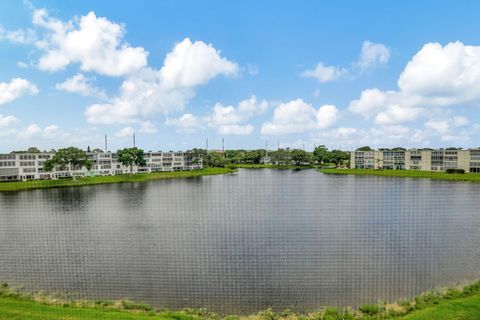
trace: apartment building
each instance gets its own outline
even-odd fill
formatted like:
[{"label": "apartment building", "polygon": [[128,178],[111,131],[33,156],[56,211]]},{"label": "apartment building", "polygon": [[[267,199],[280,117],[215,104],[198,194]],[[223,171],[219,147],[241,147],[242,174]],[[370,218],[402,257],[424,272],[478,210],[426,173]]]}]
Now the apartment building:
[{"label": "apartment building", "polygon": [[[29,153],[27,152],[17,152],[19,153],[0,154],[0,181],[34,180],[39,179],[58,179],[70,177],[99,176],[104,176],[130,173],[130,168],[124,166],[119,162],[115,153],[107,152],[87,152],[87,156],[93,165],[88,171],[85,167],[79,168],[56,168],[49,173],[44,170],[44,163],[56,154],[52,152]],[[203,165],[201,159],[194,159],[190,153],[184,152],[146,152],[144,156],[146,161],[146,166],[133,166],[132,173],[145,173],[165,171],[176,171],[202,169]]]},{"label": "apartment building", "polygon": [[449,169],[461,169],[467,172],[480,173],[480,149],[469,149],[465,150],[455,149],[412,149],[408,150],[402,149],[388,149],[383,150],[375,150],[361,151],[359,150],[351,152],[350,168],[355,169],[375,169],[398,170],[412,170],[435,171],[446,171]]}]

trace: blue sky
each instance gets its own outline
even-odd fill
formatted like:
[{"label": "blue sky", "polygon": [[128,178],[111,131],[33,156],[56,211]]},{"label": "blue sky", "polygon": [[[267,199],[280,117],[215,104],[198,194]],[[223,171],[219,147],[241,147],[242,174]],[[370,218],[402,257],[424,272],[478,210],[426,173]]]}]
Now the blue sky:
[{"label": "blue sky", "polygon": [[384,147],[400,146],[415,147],[479,147],[480,125],[480,33],[480,3],[473,1],[442,3],[431,1],[289,1],[206,1],[202,3],[195,1],[41,1],[23,2],[6,0],[0,3],[0,152],[36,146],[45,149],[64,147],[68,145],[102,147],[104,134],[108,134],[110,148],[114,150],[131,144],[131,134],[136,133],[138,145],[148,150],[177,150],[204,146],[207,137],[211,148],[220,148],[223,137],[227,148],[255,148],[278,145],[311,149],[315,145],[324,144],[331,148],[352,149],[361,145]]}]

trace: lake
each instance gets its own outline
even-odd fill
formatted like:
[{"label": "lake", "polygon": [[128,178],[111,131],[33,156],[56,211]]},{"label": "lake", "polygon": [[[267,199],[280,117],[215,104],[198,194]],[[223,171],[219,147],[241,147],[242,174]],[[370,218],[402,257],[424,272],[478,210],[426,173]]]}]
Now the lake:
[{"label": "lake", "polygon": [[205,307],[221,313],[249,313],[270,307],[307,312],[326,306],[356,306],[366,303],[410,297],[443,285],[464,284],[480,278],[480,184],[419,179],[323,174],[314,169],[300,170],[243,169],[234,174],[183,179],[0,193],[0,281],[31,290],[43,290],[75,298],[108,299],[126,298],[168,308]]}]

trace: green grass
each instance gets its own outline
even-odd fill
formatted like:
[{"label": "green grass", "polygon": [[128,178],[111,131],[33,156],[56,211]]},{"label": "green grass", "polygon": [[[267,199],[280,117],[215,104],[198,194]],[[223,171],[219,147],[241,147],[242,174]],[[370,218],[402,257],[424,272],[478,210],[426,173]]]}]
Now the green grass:
[{"label": "green grass", "polygon": [[186,314],[181,312],[150,313],[141,311],[131,312],[116,310],[109,310],[99,307],[76,307],[53,305],[14,298],[6,297],[0,297],[0,319],[36,320],[58,320],[62,319],[69,320],[79,319],[86,320],[92,319],[113,320],[142,320],[146,319],[165,320],[195,320],[200,318],[195,316]]},{"label": "green grass", "polygon": [[223,174],[234,172],[235,170],[231,168],[204,168],[204,169],[188,171],[162,172],[125,175],[107,176],[100,176],[80,178],[76,180],[40,180],[12,182],[4,182],[0,183],[0,192],[5,191],[16,191],[29,189],[50,188],[67,187],[116,183],[139,182],[162,179],[188,178],[200,176]]},{"label": "green grass", "polygon": [[328,174],[343,174],[366,175],[382,176],[391,177],[399,177],[422,178],[455,181],[463,181],[480,182],[480,174],[476,173],[455,174],[451,174],[444,172],[431,172],[427,171],[405,170],[384,170],[362,169],[321,169],[320,172]]},{"label": "green grass", "polygon": [[104,301],[94,302],[81,300],[77,301],[65,301],[43,295],[23,294],[4,285],[0,286],[0,319],[38,320],[61,319],[69,320],[82,319],[107,319],[144,320],[148,319],[165,320],[198,320],[202,319],[215,320],[337,320],[362,320],[385,319],[414,320],[471,320],[480,319],[480,281],[467,286],[463,290],[449,289],[435,293],[431,292],[396,304],[370,304],[361,306],[358,310],[347,309],[327,308],[321,311],[302,315],[287,310],[277,313],[270,309],[248,316],[220,316],[202,309],[172,312],[168,311],[159,311],[145,304],[126,301]]},{"label": "green grass", "polygon": [[400,319],[407,320],[476,320],[480,319],[480,295],[471,296],[471,297],[456,299],[445,302],[435,306],[416,312]]}]

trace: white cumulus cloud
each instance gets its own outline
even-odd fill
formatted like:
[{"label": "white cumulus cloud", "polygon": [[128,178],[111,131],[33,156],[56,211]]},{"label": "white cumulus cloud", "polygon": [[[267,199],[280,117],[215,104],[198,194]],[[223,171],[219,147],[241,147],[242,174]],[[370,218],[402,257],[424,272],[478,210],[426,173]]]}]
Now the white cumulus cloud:
[{"label": "white cumulus cloud", "polygon": [[175,126],[181,131],[192,132],[201,127],[201,120],[197,118],[197,117],[190,113],[186,113],[188,114],[184,114],[178,118],[169,118],[165,121],[165,125],[171,126]]},{"label": "white cumulus cloud", "polygon": [[250,135],[254,130],[254,126],[250,124],[242,125],[235,124],[232,124],[228,125],[221,125],[217,128],[217,132],[220,134],[225,135]]},{"label": "white cumulus cloud", "polygon": [[451,106],[468,103],[480,103],[480,46],[469,46],[457,41],[444,46],[438,43],[427,43],[414,56],[408,63],[398,79],[398,91],[382,91],[376,88],[364,90],[359,99],[352,101],[349,106],[350,111],[368,117],[374,117],[376,124],[396,124],[416,120],[419,116],[428,114],[427,109],[433,107]]},{"label": "white cumulus cloud", "polygon": [[36,9],[33,15],[33,25],[44,28],[46,36],[36,42],[38,48],[44,52],[38,63],[39,68],[43,70],[54,71],[62,69],[72,63],[79,63],[82,71],[91,71],[110,76],[119,76],[129,74],[146,66],[148,53],[141,47],[132,47],[124,40],[125,28],[121,25],[110,21],[104,17],[97,17],[94,12],[90,12],[86,15],[64,22],[58,19],[50,17],[46,9]]},{"label": "white cumulus cloud", "polygon": [[176,44],[172,51],[166,56],[163,67],[159,70],[145,68],[138,72],[127,77],[123,82],[120,89],[120,94],[109,103],[93,104],[86,109],[85,114],[89,123],[111,124],[116,123],[131,123],[155,113],[169,114],[183,110],[185,106],[195,94],[196,87],[206,83],[213,78],[220,75],[231,75],[236,73],[237,65],[220,56],[218,51],[211,46],[199,41],[193,43],[187,38]]},{"label": "white cumulus cloud", "polygon": [[133,135],[135,132],[134,128],[129,126],[123,128],[116,133],[115,132],[115,136],[122,138],[128,137]]},{"label": "white cumulus cloud", "polygon": [[19,121],[17,118],[11,115],[7,115],[7,116],[0,114],[0,128],[2,128],[2,130],[6,127],[10,126],[10,125]]},{"label": "white cumulus cloud", "polygon": [[39,126],[35,124],[31,124],[26,128],[18,133],[18,138],[23,139],[27,139],[32,137],[42,132],[42,130]]},{"label": "white cumulus cloud", "polygon": [[20,44],[28,44],[33,43],[36,39],[36,35],[34,30],[30,29],[20,29],[12,31],[8,30],[7,30],[2,26],[0,24],[0,41],[7,41]]},{"label": "white cumulus cloud", "polygon": [[368,41],[364,41],[362,45],[361,55],[357,63],[361,70],[365,70],[374,66],[378,64],[385,64],[389,61],[390,57],[390,49],[383,44],[379,43],[375,43]]},{"label": "white cumulus cloud", "polygon": [[269,103],[265,100],[258,101],[255,96],[250,96],[252,97],[239,102],[237,106],[227,105],[227,106],[220,103],[214,105],[211,115],[207,118],[208,126],[217,129],[217,132],[221,134],[244,135],[251,134],[254,130],[253,125],[243,123],[250,119],[255,115],[263,114],[269,108]]},{"label": "white cumulus cloud", "polygon": [[55,85],[56,89],[72,93],[76,93],[80,94],[84,96],[90,96],[97,97],[102,99],[106,99],[107,97],[106,93],[102,90],[92,85],[92,78],[88,78],[83,75],[79,73],[67,79],[63,82]]},{"label": "white cumulus cloud", "polygon": [[326,66],[320,61],[314,69],[305,71],[300,75],[306,78],[313,78],[317,80],[322,83],[333,81],[338,79],[347,74],[349,72],[345,69],[332,66]]},{"label": "white cumulus cloud", "polygon": [[8,103],[13,101],[25,94],[36,95],[39,91],[37,87],[33,84],[26,80],[21,78],[13,78],[9,83],[4,82],[0,82],[0,105]]},{"label": "white cumulus cloud", "polygon": [[261,133],[265,135],[276,135],[302,133],[311,130],[328,128],[333,125],[337,121],[339,114],[338,109],[333,105],[322,105],[319,109],[315,109],[312,105],[305,102],[301,99],[297,99],[289,102],[280,104],[274,111],[273,117],[272,121],[264,123],[261,129]]},{"label": "white cumulus cloud", "polygon": [[210,44],[208,45],[201,41],[192,42],[189,38],[185,38],[184,40],[176,44],[173,50],[167,54],[163,67],[160,70],[160,74],[163,84],[166,88],[193,87],[205,84],[210,80],[218,75],[235,75],[238,71],[238,65],[220,56],[220,52]]}]

